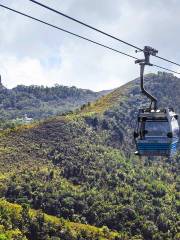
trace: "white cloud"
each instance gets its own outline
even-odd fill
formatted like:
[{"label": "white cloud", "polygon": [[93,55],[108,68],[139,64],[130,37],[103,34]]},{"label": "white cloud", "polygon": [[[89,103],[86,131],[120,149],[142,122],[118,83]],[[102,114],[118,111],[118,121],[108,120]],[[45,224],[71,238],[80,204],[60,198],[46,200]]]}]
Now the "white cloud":
[{"label": "white cloud", "polygon": [[[132,60],[120,55],[78,39],[48,27],[8,12],[4,9],[0,9],[1,18],[0,27],[0,33],[1,37],[0,46],[0,72],[6,86],[13,87],[18,84],[33,84],[53,86],[56,83],[70,86],[74,85],[78,87],[99,90],[113,88],[117,87],[137,77],[139,73],[139,69]],[[180,37],[178,30],[180,25],[179,20],[180,2],[176,0],[169,1],[165,0],[150,1],[146,0],[139,0],[135,1],[131,0],[124,1],[124,0],[108,0],[74,0],[60,1],[40,0],[44,3],[53,7],[113,34],[138,46],[150,45],[160,50],[159,55],[168,57],[178,62],[180,57],[180,53],[177,49],[179,45]],[[53,13],[34,5],[28,1],[2,0],[2,3],[17,9],[23,11],[90,38],[109,45],[122,51],[135,55],[134,50],[120,43],[96,33]],[[165,67],[171,67],[170,65],[153,59],[153,61]],[[175,65],[172,69],[176,70]]]},{"label": "white cloud", "polygon": [[48,85],[49,71],[43,68],[39,61],[36,59],[28,58],[28,57],[21,59],[20,60],[15,57],[1,57],[0,60],[2,79],[4,85],[4,79],[5,81],[5,85],[9,88],[15,87],[18,83],[18,85],[22,84],[29,85]]},{"label": "white cloud", "polygon": [[[75,86],[83,88],[88,88],[96,90],[107,89],[118,87],[121,84],[126,82],[124,80],[127,73],[127,69],[123,68],[126,58],[124,60],[118,59],[118,56],[115,57],[111,54],[102,54],[102,50],[96,51],[96,56],[99,60],[99,62],[95,61],[88,61],[94,58],[94,54],[91,50],[90,45],[85,47],[90,50],[83,54],[79,54],[81,47],[73,44],[71,44],[63,48],[59,52],[63,61],[56,65],[48,68],[44,65],[36,58],[31,58],[27,57],[19,59],[15,57],[3,56],[0,57],[0,65],[2,77],[6,87],[10,88],[14,87],[18,84],[31,85],[40,85],[51,86],[57,83],[62,85]],[[131,78],[127,79],[130,80],[133,76],[133,71],[128,70],[128,74]],[[89,73],[87,76],[87,70],[88,69]]]}]

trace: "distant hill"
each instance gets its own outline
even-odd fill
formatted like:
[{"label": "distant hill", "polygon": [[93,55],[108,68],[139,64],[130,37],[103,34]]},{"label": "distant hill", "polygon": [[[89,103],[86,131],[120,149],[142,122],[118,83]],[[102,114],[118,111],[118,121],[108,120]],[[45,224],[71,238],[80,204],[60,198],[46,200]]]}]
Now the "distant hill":
[{"label": "distant hill", "polygon": [[[162,239],[179,239],[179,212],[180,208],[179,197],[179,165],[180,153],[172,160],[164,158],[144,158],[140,159],[134,155],[134,144],[132,138],[132,133],[136,120],[137,111],[139,107],[146,104],[146,98],[140,95],[139,79],[135,79],[92,103],[84,105],[79,109],[66,115],[53,117],[41,122],[6,130],[0,132],[0,196],[8,201],[35,209],[39,209],[44,213],[64,218],[68,221],[102,227],[104,232],[113,234],[112,231],[118,232],[119,236],[115,236],[114,240],[143,239],[153,240]],[[148,74],[145,78],[146,88],[158,97],[162,106],[174,106],[176,111],[180,113],[180,80],[172,75],[160,72],[156,74]],[[94,236],[92,237],[81,231],[81,238],[75,234],[73,239],[84,239],[88,240],[101,239],[111,239],[111,237]],[[7,228],[3,218],[4,209],[0,213],[0,226]],[[19,224],[18,228],[26,237],[30,232]],[[50,233],[46,231],[47,227],[41,227],[40,231],[47,234],[47,239],[51,237]],[[8,218],[12,227],[17,226],[16,220],[12,221]],[[78,232],[78,229],[73,230],[70,224],[68,230]],[[39,232],[39,228],[35,228],[34,232]],[[98,230],[92,229],[93,235]]]},{"label": "distant hill", "polygon": [[75,87],[69,87],[58,85],[53,87],[33,86],[28,86],[20,85],[12,89],[8,89],[3,86],[0,78],[0,119],[1,121],[24,117],[25,113],[29,117],[35,119],[41,119],[49,117],[55,115],[64,113],[75,109],[86,103],[91,102],[97,99],[101,96],[106,94],[111,91],[106,91],[94,92],[90,90],[83,89],[79,89]]}]

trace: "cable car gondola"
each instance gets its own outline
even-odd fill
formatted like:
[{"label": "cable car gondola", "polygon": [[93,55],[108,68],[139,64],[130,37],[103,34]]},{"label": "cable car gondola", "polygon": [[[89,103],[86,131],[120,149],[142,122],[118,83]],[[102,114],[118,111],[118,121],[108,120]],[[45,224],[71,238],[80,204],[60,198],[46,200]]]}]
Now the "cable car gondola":
[{"label": "cable car gondola", "polygon": [[141,89],[142,93],[146,95],[151,101],[150,107],[145,109],[139,109],[137,121],[137,126],[134,132],[134,138],[136,145],[137,150],[134,154],[141,156],[165,156],[169,157],[173,156],[176,152],[177,148],[177,144],[179,140],[179,134],[178,115],[174,112],[173,108],[157,109],[157,99],[149,93],[144,89],[144,69],[146,64],[152,66],[149,61],[150,55],[156,55],[157,50],[146,46],[144,50],[145,59],[135,61],[140,64],[140,69]]}]

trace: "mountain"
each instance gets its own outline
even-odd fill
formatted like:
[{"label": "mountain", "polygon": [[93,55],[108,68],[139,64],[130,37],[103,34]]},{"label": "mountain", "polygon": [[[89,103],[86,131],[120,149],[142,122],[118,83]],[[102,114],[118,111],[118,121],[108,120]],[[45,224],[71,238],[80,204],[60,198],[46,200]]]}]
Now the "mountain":
[{"label": "mountain", "polygon": [[28,86],[20,85],[12,89],[8,89],[4,87],[1,81],[1,76],[0,79],[0,118],[1,122],[13,119],[25,117],[24,116],[26,113],[28,117],[35,119],[42,119],[51,116],[74,110],[82,105],[93,101],[106,94],[110,92],[109,90],[102,91],[98,92],[94,92],[90,90],[83,89],[79,89],[75,87],[69,87],[57,85],[53,87],[33,86]]},{"label": "mountain", "polygon": [[[95,230],[91,229],[92,234],[87,235],[81,231],[81,236],[74,235],[74,239],[150,239],[154,240],[161,239],[179,239],[179,212],[180,208],[179,195],[179,154],[173,160],[156,158],[151,159],[145,158],[140,159],[134,155],[134,145],[132,139],[132,133],[136,120],[137,111],[140,106],[146,104],[146,98],[141,96],[139,86],[139,79],[135,79],[94,102],[83,105],[80,109],[62,116],[57,116],[40,122],[1,131],[0,152],[0,197],[9,202],[19,204],[35,210],[41,209],[42,216],[51,215],[64,219],[68,222],[74,222],[80,224],[92,225],[103,229],[105,233],[120,234],[112,237],[95,235]],[[160,72],[156,74],[148,74],[145,78],[146,88],[159,98],[161,106],[173,105],[178,114],[180,107],[180,83],[179,79],[170,74]],[[17,229],[29,239],[33,239],[29,234],[29,229],[24,229],[21,225],[17,225],[12,216],[8,218],[11,226]],[[0,224],[5,232],[9,230],[2,217],[4,210],[0,209]],[[45,239],[61,239],[47,231]],[[35,229],[32,231],[44,233],[47,227]],[[73,231],[70,224],[68,230]],[[64,239],[72,239],[65,235]],[[35,239],[43,239],[39,237]]]},{"label": "mountain", "polygon": [[2,89],[6,89],[5,88],[2,83],[1,74],[0,76],[0,87],[1,91]]},{"label": "mountain", "polygon": [[[0,239],[9,240],[16,239],[16,240],[39,239],[62,239],[67,240],[82,239],[86,238],[87,239],[107,239],[107,238],[111,240],[119,238],[120,234],[116,232],[110,232],[107,228],[103,227],[104,228],[98,228],[91,226],[83,224],[75,223],[67,221],[61,218],[59,218],[42,213],[42,211],[38,211],[31,209],[26,205],[21,206],[17,204],[8,203],[8,202],[4,200],[0,200],[1,216],[5,222],[6,220],[6,225],[12,224],[7,231],[5,227],[0,224]],[[19,226],[23,229],[22,231],[18,230]],[[51,238],[48,238],[50,234]]]}]

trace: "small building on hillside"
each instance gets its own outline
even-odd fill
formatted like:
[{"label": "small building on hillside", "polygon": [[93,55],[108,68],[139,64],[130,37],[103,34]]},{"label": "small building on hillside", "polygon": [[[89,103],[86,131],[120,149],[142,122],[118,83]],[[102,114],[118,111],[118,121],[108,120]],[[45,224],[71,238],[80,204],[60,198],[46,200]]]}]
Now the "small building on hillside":
[{"label": "small building on hillside", "polygon": [[28,114],[25,114],[23,120],[25,123],[29,123],[33,121],[33,118],[30,118],[26,115]]}]

